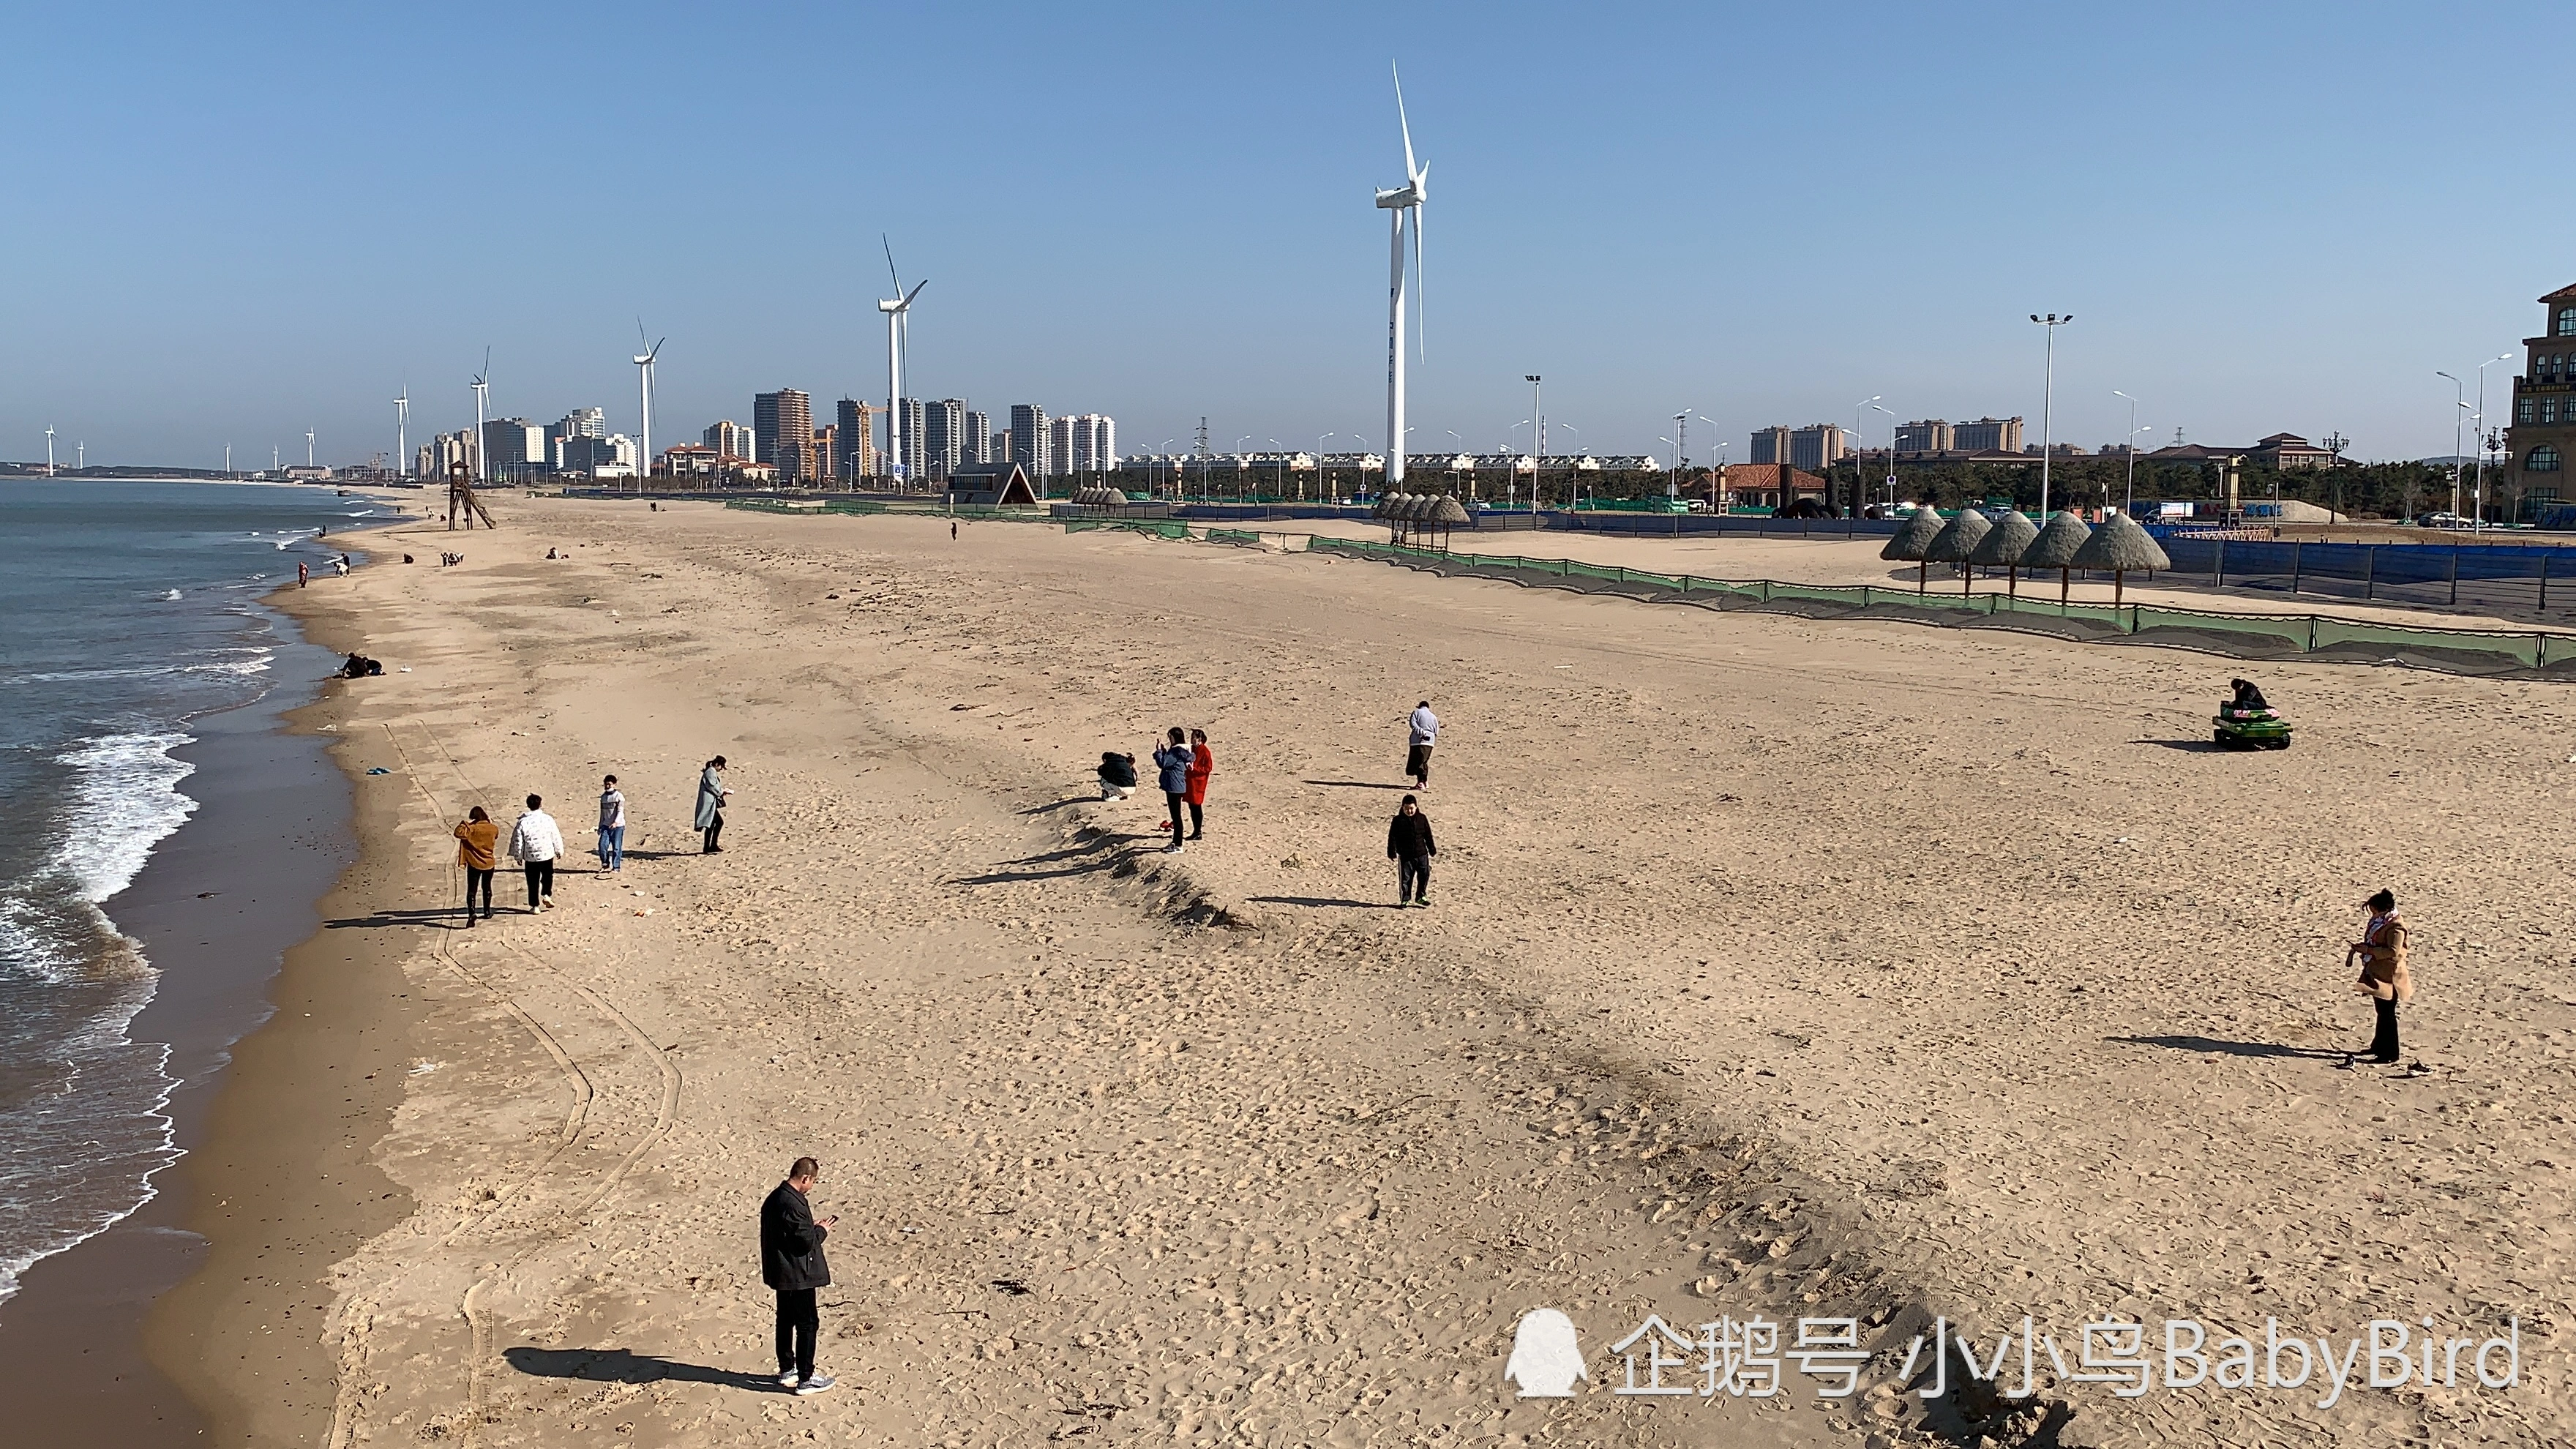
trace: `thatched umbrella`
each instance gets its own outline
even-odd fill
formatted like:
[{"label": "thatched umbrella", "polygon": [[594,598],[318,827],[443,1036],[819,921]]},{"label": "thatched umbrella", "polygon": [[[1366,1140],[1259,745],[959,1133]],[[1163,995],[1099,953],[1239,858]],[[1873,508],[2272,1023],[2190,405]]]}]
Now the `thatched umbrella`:
[{"label": "thatched umbrella", "polygon": [[2155,539],[2133,519],[2123,513],[2113,513],[2099,530],[2094,530],[2072,557],[2071,567],[2092,570],[2111,570],[2115,576],[2115,608],[2120,601],[2126,571],[2170,569],[2170,560]]},{"label": "thatched umbrella", "polygon": [[1471,522],[1469,513],[1456,498],[1443,495],[1434,499],[1432,508],[1428,516],[1428,522],[1442,531],[1444,535],[1458,525]]},{"label": "thatched umbrella", "polygon": [[2061,572],[2061,604],[2067,601],[2071,587],[2069,573],[2076,555],[2093,532],[2073,511],[2061,511],[2052,515],[2022,555],[2021,566],[2039,569],[2056,566]]},{"label": "thatched umbrella", "polygon": [[2008,569],[2008,596],[2016,592],[2018,568],[2029,545],[2038,535],[2038,527],[2026,515],[2015,509],[2008,512],[1988,530],[1971,551],[1968,562],[1992,568],[2000,566]]},{"label": "thatched umbrella", "polygon": [[1882,559],[1894,561],[1916,561],[1918,565],[1918,593],[1925,590],[1926,551],[1943,526],[1944,521],[1935,508],[1927,504],[1917,508],[1882,550]]},{"label": "thatched umbrella", "polygon": [[1973,580],[1972,553],[1993,525],[1982,512],[1973,507],[1963,507],[1932,539],[1922,555],[1926,561],[1950,562],[1962,566],[1964,596]]}]

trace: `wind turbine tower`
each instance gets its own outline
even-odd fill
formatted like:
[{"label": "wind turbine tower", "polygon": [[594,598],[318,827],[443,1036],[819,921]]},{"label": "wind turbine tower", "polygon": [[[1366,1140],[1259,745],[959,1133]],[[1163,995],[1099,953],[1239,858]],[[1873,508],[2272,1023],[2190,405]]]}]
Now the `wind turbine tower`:
[{"label": "wind turbine tower", "polygon": [[896,297],[876,304],[888,320],[889,372],[889,402],[887,416],[887,470],[890,476],[903,476],[906,456],[901,439],[903,386],[908,354],[908,313],[913,300],[927,283],[926,278],[915,284],[909,293],[904,291],[891,256],[890,241],[882,238]]},{"label": "wind turbine tower", "polygon": [[408,410],[407,383],[394,401],[397,414],[397,448],[394,458],[394,470],[398,475],[409,472],[410,466],[407,448],[407,424]]},{"label": "wind turbine tower", "polygon": [[[640,490],[643,479],[649,478],[652,465],[651,434],[653,371],[658,352],[665,339],[651,343],[643,352],[632,357],[632,362],[639,367],[639,386],[641,406],[641,435],[638,477]],[[645,334],[639,317],[639,344],[643,343]]]},{"label": "wind turbine tower", "polygon": [[490,350],[488,346],[484,370],[474,377],[471,387],[475,395],[476,415],[476,428],[470,451],[473,462],[473,475],[476,482],[485,481],[483,451],[486,433],[486,404],[488,389],[489,355]]},{"label": "wind turbine tower", "polygon": [[308,429],[306,434],[308,446],[308,469],[315,464],[315,440],[316,434],[314,429]]},{"label": "wind turbine tower", "polygon": [[56,430],[49,427],[45,430],[47,463],[46,467],[47,477],[53,477],[56,473],[54,447],[54,441]]},{"label": "wind turbine tower", "polygon": [[1403,480],[1405,463],[1405,385],[1404,316],[1407,285],[1406,234],[1411,230],[1416,308],[1420,307],[1422,232],[1422,209],[1426,194],[1427,165],[1416,165],[1397,74],[1395,88],[1405,154],[1406,184],[1396,189],[1375,191],[1375,205],[1390,212],[1391,261],[1388,384],[1388,439],[1384,477],[1386,489],[1392,490]]}]

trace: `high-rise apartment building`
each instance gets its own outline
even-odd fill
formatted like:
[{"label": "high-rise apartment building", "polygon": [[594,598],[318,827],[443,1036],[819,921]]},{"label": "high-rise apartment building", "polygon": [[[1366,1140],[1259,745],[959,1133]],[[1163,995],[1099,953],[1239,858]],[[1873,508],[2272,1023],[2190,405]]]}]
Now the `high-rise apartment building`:
[{"label": "high-rise apartment building", "polygon": [[753,430],[728,420],[723,420],[709,426],[702,432],[702,445],[715,450],[719,455],[755,462],[757,445]]},{"label": "high-rise apartment building", "polygon": [[1029,404],[1018,404],[1011,407],[1009,435],[1010,454],[1008,461],[1017,463],[1034,479],[1053,476],[1050,453],[1049,419],[1043,408]]},{"label": "high-rise apartment building", "polygon": [[1786,464],[1801,469],[1821,471],[1850,452],[1848,435],[1836,424],[1825,423],[1797,429],[1776,426],[1755,431],[1751,437],[1751,462],[1758,465]]},{"label": "high-rise apartment building", "polygon": [[964,414],[962,424],[961,447],[964,463],[985,464],[995,461],[992,450],[993,436],[990,418],[983,412],[969,409]]},{"label": "high-rise apartment building", "polygon": [[604,410],[597,407],[575,409],[545,429],[549,445],[568,437],[605,438],[608,434]]},{"label": "high-rise apartment building", "polygon": [[1107,415],[1092,413],[1058,420],[1064,431],[1064,442],[1057,461],[1058,469],[1067,473],[1107,472],[1117,467],[1114,420]]},{"label": "high-rise apartment building", "polygon": [[901,477],[916,483],[925,479],[927,458],[924,435],[926,409],[922,399],[904,398],[898,403],[900,423],[897,445],[901,453]]},{"label": "high-rise apartment building", "polygon": [[485,423],[482,442],[486,476],[497,479],[520,477],[547,469],[550,465],[545,429],[520,418],[491,419]]},{"label": "high-rise apartment building", "polygon": [[961,399],[944,399],[923,404],[922,432],[925,479],[934,481],[944,479],[969,460],[965,431],[966,409]]},{"label": "high-rise apartment building", "polygon": [[445,478],[453,464],[463,461],[476,476],[481,476],[479,444],[473,429],[463,429],[455,432],[436,435],[429,449],[433,477]]},{"label": "high-rise apartment building", "polygon": [[840,442],[842,463],[841,478],[854,483],[861,479],[877,476],[881,471],[873,441],[873,418],[882,411],[863,401],[845,398],[837,403],[835,424]]},{"label": "high-rise apartment building", "polygon": [[987,455],[983,461],[987,463],[1005,463],[1013,461],[1010,432],[1006,430],[994,430],[989,441]]},{"label": "high-rise apartment building", "polygon": [[1753,431],[1750,437],[1748,456],[1750,463],[1757,465],[1778,465],[1786,462],[1790,446],[1791,429],[1775,426]]},{"label": "high-rise apartment building", "polygon": [[2023,418],[2017,416],[2007,419],[1987,417],[1952,425],[1954,448],[1965,451],[1999,451],[2017,453],[2023,452]]},{"label": "high-rise apartment building", "polygon": [[1949,452],[1957,447],[1954,428],[1945,420],[1927,419],[1900,424],[1896,432],[1894,447],[1898,455]]},{"label": "high-rise apartment building", "polygon": [[773,465],[780,483],[811,481],[814,473],[812,454],[813,432],[808,395],[795,389],[755,394],[753,427],[756,451],[754,461]]},{"label": "high-rise apartment building", "polygon": [[1069,416],[1050,418],[1047,430],[1046,458],[1048,463],[1041,476],[1054,476],[1072,471],[1074,425],[1076,420]]},{"label": "high-rise apartment building", "polygon": [[812,437],[815,463],[815,477],[817,481],[838,480],[844,476],[843,461],[840,452],[840,436],[836,424],[826,424],[814,430]]}]

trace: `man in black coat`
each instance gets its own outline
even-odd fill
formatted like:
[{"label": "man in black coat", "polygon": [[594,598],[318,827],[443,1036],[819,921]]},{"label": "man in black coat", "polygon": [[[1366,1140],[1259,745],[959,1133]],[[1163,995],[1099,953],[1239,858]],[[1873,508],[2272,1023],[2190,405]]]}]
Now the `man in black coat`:
[{"label": "man in black coat", "polygon": [[764,1201],[760,1215],[760,1247],[763,1282],[777,1293],[776,1342],[780,1385],[802,1395],[818,1394],[835,1385],[834,1377],[815,1373],[815,1355],[819,1329],[818,1290],[830,1285],[830,1273],[822,1246],[838,1216],[814,1219],[807,1195],[819,1178],[819,1163],[809,1156],[796,1159],[787,1177]]},{"label": "man in black coat", "polygon": [[1427,906],[1427,889],[1436,846],[1430,821],[1420,810],[1415,795],[1408,794],[1403,797],[1398,814],[1391,819],[1386,854],[1398,863],[1399,907],[1411,904]]}]

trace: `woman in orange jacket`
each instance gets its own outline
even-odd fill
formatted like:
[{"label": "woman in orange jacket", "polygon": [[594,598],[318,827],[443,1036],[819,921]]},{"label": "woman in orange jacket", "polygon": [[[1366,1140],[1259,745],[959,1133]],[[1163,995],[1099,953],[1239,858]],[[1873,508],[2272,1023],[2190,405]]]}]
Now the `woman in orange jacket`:
[{"label": "woman in orange jacket", "polygon": [[492,884],[497,865],[498,828],[481,805],[470,809],[469,817],[456,827],[453,834],[460,843],[456,862],[466,870],[465,902],[468,926],[476,925],[475,900],[479,889],[482,917],[492,916]]},{"label": "woman in orange jacket", "polygon": [[1195,840],[1201,837],[1203,822],[1203,811],[1210,777],[1213,770],[1213,757],[1204,730],[1193,729],[1190,734],[1192,757],[1187,773],[1187,801],[1190,817],[1189,839]]}]

